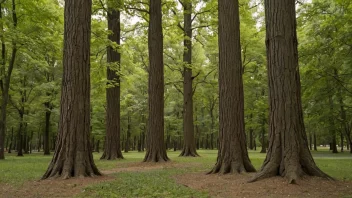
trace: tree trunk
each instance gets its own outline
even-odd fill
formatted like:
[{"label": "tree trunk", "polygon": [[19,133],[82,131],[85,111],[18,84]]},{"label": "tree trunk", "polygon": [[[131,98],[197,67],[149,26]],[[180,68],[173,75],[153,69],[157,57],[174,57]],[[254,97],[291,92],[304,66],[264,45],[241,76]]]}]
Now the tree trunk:
[{"label": "tree trunk", "polygon": [[265,123],[266,121],[264,115],[265,117],[264,113],[262,116],[261,131],[261,143],[262,145],[260,153],[266,153],[266,146],[265,131]]},{"label": "tree trunk", "polygon": [[246,138],[244,124],[244,96],[243,89],[241,56],[240,35],[239,10],[239,5],[238,0],[219,0],[218,4],[219,26],[219,96],[219,134],[220,148],[218,151],[218,156],[216,166],[208,173],[230,173],[255,172],[255,169],[251,163],[248,156]]},{"label": "tree trunk", "polygon": [[317,151],[317,139],[315,131],[314,130],[314,135],[313,133],[314,139],[314,151]]},{"label": "tree trunk", "polygon": [[38,135],[37,133],[38,138],[37,147],[37,151],[40,152],[41,146],[41,137],[40,130],[38,130]]},{"label": "tree trunk", "polygon": [[11,131],[11,137],[10,141],[11,141],[9,146],[8,153],[9,153],[13,152],[11,150],[13,145],[14,139],[14,129],[12,126]]},{"label": "tree trunk", "polygon": [[309,149],[312,150],[312,135],[313,134],[309,133]]},{"label": "tree trunk", "polygon": [[49,102],[46,102],[45,105],[46,109],[45,116],[45,123],[44,140],[44,155],[50,155],[50,124],[51,110],[50,106],[51,106]]},{"label": "tree trunk", "polygon": [[31,133],[29,141],[29,152],[31,155],[32,152],[32,148],[33,150],[32,146],[33,148],[32,143],[33,135],[33,131],[31,131]]},{"label": "tree trunk", "polygon": [[266,35],[267,59],[269,86],[270,118],[269,123],[269,147],[266,158],[260,171],[251,181],[255,181],[259,179],[280,175],[287,178],[289,183],[295,183],[298,178],[305,174],[314,176],[329,177],[317,167],[307,146],[307,138],[304,126],[302,106],[301,103],[301,89],[298,62],[297,37],[296,34],[296,23],[295,0],[265,0]]},{"label": "tree trunk", "polygon": [[161,0],[149,0],[149,18],[148,39],[149,61],[149,68],[148,91],[148,102],[149,112],[147,136],[147,143],[146,147],[147,151],[143,162],[153,162],[168,161],[169,159],[167,155],[165,146],[164,141],[164,80],[163,47],[162,22]]},{"label": "tree trunk", "polygon": [[55,151],[51,162],[47,170],[42,179],[54,177],[60,177],[64,179],[72,177],[81,177],[101,175],[94,162],[89,140],[91,115],[90,114],[90,44],[91,24],[91,12],[92,0],[65,0],[64,46],[63,65],[63,76],[61,94],[61,101],[59,129]]},{"label": "tree trunk", "polygon": [[18,131],[17,140],[17,156],[23,156],[23,136],[22,132],[23,128],[23,114],[24,113],[20,112],[20,123]]},{"label": "tree trunk", "polygon": [[341,152],[344,152],[344,137],[342,131],[340,134],[341,141],[340,139],[341,143],[340,142],[341,145]]},{"label": "tree trunk", "polygon": [[[335,120],[334,115],[334,111],[333,106],[334,106],[332,98],[332,96],[330,93],[329,98],[329,103],[330,109],[329,107],[330,116],[331,116],[329,120],[329,130],[331,134],[331,139],[330,150],[332,150],[332,153],[338,153],[337,147],[336,134],[335,122],[333,121]],[[330,87],[329,85],[328,87]]]},{"label": "tree trunk", "polygon": [[97,140],[97,143],[95,145],[95,152],[99,153],[100,144],[100,140]]},{"label": "tree trunk", "polygon": [[[252,150],[253,150],[254,147],[253,142],[253,130],[251,126],[249,129],[249,136],[248,134],[249,138],[249,149]],[[249,119],[249,122],[252,122],[253,116],[251,112]]]},{"label": "tree trunk", "polygon": [[128,112],[128,119],[127,132],[125,144],[125,148],[124,152],[127,153],[128,153],[130,148],[130,144],[131,140],[130,142],[131,132],[131,126],[130,121],[131,123],[131,118]]},{"label": "tree trunk", "polygon": [[192,15],[192,2],[188,0],[183,2],[184,10],[184,51],[183,55],[184,69],[183,75],[184,79],[183,94],[183,121],[184,139],[183,148],[180,156],[190,156],[195,157],[199,156],[196,150],[196,144],[194,134],[193,109],[193,90],[192,83],[193,79],[192,74]]},{"label": "tree trunk", "polygon": [[[4,143],[6,136],[5,131],[6,133],[6,128],[7,116],[6,112],[9,96],[9,92],[11,76],[14,66],[16,58],[17,50],[17,48],[15,40],[13,38],[12,43],[12,50],[10,62],[6,74],[0,75],[0,84],[2,92],[1,93],[2,98],[1,102],[0,119],[0,160],[1,160],[5,159],[4,150]],[[3,68],[6,68],[6,46],[3,34],[4,30],[4,27],[2,22],[0,24],[1,25],[0,36],[1,41],[2,45],[2,63],[1,63]],[[13,26],[15,30],[17,27],[17,18],[16,5],[15,0],[12,0],[12,10]],[[0,3],[0,21],[2,21],[2,8],[2,3]]]},{"label": "tree trunk", "polygon": [[[109,67],[107,69],[107,74],[108,86],[106,90],[107,109],[106,112],[106,132],[105,145],[104,152],[101,159],[111,160],[120,159],[124,159],[121,150],[120,137],[121,135],[120,122],[120,70],[121,54],[115,49],[110,45],[107,48],[107,62],[109,63]],[[112,31],[112,34],[109,34],[108,39],[120,46],[120,11],[112,8],[108,8],[107,21],[108,19],[108,30]]]}]

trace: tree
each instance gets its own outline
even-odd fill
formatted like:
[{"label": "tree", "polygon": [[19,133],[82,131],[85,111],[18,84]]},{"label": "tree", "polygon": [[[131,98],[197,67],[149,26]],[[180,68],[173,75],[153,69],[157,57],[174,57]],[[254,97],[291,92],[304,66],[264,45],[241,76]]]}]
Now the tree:
[{"label": "tree", "polygon": [[[0,85],[2,96],[0,119],[0,160],[5,158],[4,153],[4,149],[6,126],[6,113],[7,106],[9,99],[9,92],[12,72],[15,65],[16,56],[17,52],[17,45],[15,39],[12,39],[12,49],[10,61],[6,71],[6,44],[4,38],[4,26],[2,18],[3,18],[2,13],[3,12],[1,4],[5,1],[1,1],[0,4],[0,12],[1,28],[1,35],[0,37],[2,45],[1,62],[0,81]],[[13,28],[16,29],[17,25],[16,3],[15,0],[12,0],[12,18]]]},{"label": "tree", "polygon": [[[107,108],[106,111],[106,136],[104,152],[101,158],[102,159],[112,160],[117,159],[123,159],[123,156],[121,152],[120,139],[120,76],[120,68],[121,56],[114,45],[110,44],[107,49],[107,62],[111,65],[108,65],[107,72],[108,88],[107,86],[106,93]],[[112,34],[109,34],[108,39],[115,44],[120,45],[120,11],[112,6],[116,4],[111,4],[113,5],[108,5],[107,15],[108,23],[108,30],[112,31]]]},{"label": "tree", "polygon": [[230,173],[253,172],[256,170],[252,165],[248,156],[244,124],[244,98],[242,77],[243,71],[241,57],[239,12],[239,5],[238,0],[219,0],[218,6],[219,24],[219,84],[219,128],[220,132],[219,137],[220,145],[218,153],[217,163],[210,173]]},{"label": "tree", "polygon": [[308,148],[306,132],[304,127],[302,106],[301,103],[301,92],[300,77],[298,65],[298,55],[296,29],[296,23],[295,0],[266,0],[265,5],[266,37],[267,59],[269,86],[270,115],[269,126],[269,147],[266,158],[260,171],[251,181],[255,181],[264,178],[279,175],[286,177],[289,183],[295,183],[298,178],[305,174],[315,176],[329,178],[329,176],[322,172],[316,165]]},{"label": "tree", "polygon": [[193,109],[193,91],[192,82],[195,77],[192,74],[192,66],[191,68],[192,60],[192,4],[191,0],[186,0],[183,2],[184,12],[184,28],[183,26],[184,34],[184,46],[183,61],[185,65],[183,72],[183,79],[184,77],[183,84],[184,82],[183,89],[183,122],[184,140],[183,149],[180,156],[192,156],[194,157],[199,156],[196,150],[196,146],[194,134]]},{"label": "tree", "polygon": [[147,150],[144,160],[144,162],[151,162],[168,161],[169,159],[167,156],[164,141],[164,80],[163,47],[162,22],[161,4],[161,0],[149,0],[149,18],[148,39],[149,61],[149,69],[148,92],[148,101],[149,111],[146,148]]},{"label": "tree", "polygon": [[72,177],[83,177],[88,176],[101,175],[94,163],[89,141],[90,125],[90,43],[91,21],[91,12],[92,0],[65,0],[65,17],[64,46],[63,69],[64,67],[61,95],[61,103],[59,127],[59,132],[54,155],[48,169],[41,179],[46,179],[52,177],[61,177],[66,179]]}]

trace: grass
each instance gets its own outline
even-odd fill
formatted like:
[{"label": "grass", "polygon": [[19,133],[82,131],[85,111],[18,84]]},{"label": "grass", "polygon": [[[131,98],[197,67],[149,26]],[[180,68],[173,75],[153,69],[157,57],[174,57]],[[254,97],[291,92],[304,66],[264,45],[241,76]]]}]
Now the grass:
[{"label": "grass", "polygon": [[[85,192],[79,196],[86,197],[208,197],[207,192],[196,191],[181,185],[176,184],[174,179],[169,179],[175,175],[191,172],[205,172],[210,170],[216,161],[217,154],[217,150],[199,150],[201,157],[197,158],[178,157],[180,151],[174,152],[168,152],[168,156],[174,163],[181,164],[190,164],[181,168],[171,168],[152,170],[141,172],[122,172],[112,175],[117,178],[113,181],[105,182],[91,186],[86,187]],[[38,180],[44,173],[52,156],[45,156],[41,153],[35,153],[21,157],[17,157],[13,154],[6,155],[6,160],[0,161],[0,185],[5,183],[14,186],[20,186],[24,182],[32,180]],[[342,180],[347,180],[352,181],[352,155],[346,152],[344,153],[332,154],[326,149],[320,148],[318,152],[312,152],[314,158],[318,166],[324,171],[333,177]],[[137,162],[141,162],[145,153],[132,152],[124,153],[125,160],[114,161],[98,160],[102,154],[94,153],[95,162],[100,170],[107,170],[119,167],[128,167],[129,163]],[[259,169],[266,155],[262,154],[257,151],[249,151],[250,157],[254,166]]]}]

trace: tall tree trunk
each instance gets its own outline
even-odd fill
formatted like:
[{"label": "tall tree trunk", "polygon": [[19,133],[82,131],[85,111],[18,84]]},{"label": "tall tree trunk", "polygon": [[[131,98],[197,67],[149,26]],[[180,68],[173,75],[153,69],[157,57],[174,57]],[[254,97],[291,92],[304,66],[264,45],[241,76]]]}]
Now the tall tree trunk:
[{"label": "tall tree trunk", "polygon": [[317,167],[307,146],[307,138],[304,126],[302,105],[301,104],[301,89],[298,62],[298,55],[296,29],[296,21],[295,0],[265,0],[266,39],[269,88],[270,115],[269,126],[269,147],[266,158],[260,171],[251,181],[278,175],[286,177],[289,183],[295,183],[298,178],[305,174],[314,176],[329,177]]},{"label": "tall tree trunk", "polygon": [[37,151],[40,152],[41,148],[41,137],[40,130],[39,128],[37,135],[38,138],[37,143]]},{"label": "tall tree trunk", "polygon": [[243,89],[241,56],[240,35],[239,10],[239,5],[238,0],[219,0],[218,5],[219,24],[218,28],[219,32],[219,113],[219,134],[220,148],[218,151],[217,163],[210,173],[230,173],[255,172],[255,169],[251,163],[248,156],[244,123],[244,96]]},{"label": "tall tree trunk", "polygon": [[183,94],[183,122],[184,138],[183,149],[180,156],[190,156],[195,157],[199,156],[196,150],[196,144],[194,134],[193,109],[193,90],[192,83],[193,79],[192,74],[192,65],[191,67],[192,61],[192,1],[188,0],[183,1],[184,11],[184,51],[183,55],[184,69],[183,75],[184,79]]},{"label": "tall tree trunk", "polygon": [[95,152],[99,153],[100,144],[100,140],[97,140],[97,143],[95,145]]},{"label": "tall tree trunk", "polygon": [[[5,69],[0,71],[0,84],[2,100],[1,99],[0,128],[0,160],[5,159],[4,150],[4,143],[6,136],[5,131],[6,133],[6,124],[7,116],[6,112],[9,96],[9,92],[11,76],[15,63],[17,51],[17,48],[16,43],[14,39],[12,41],[12,50],[10,62],[6,72],[6,69],[5,71],[6,65],[6,46],[3,34],[4,30],[4,28],[2,20],[2,5],[0,2],[0,18],[1,32],[0,37],[2,45],[2,68],[4,68]],[[16,4],[15,0],[12,0],[12,10],[13,26],[15,30],[17,27],[17,23]]]},{"label": "tall tree trunk", "polygon": [[[109,67],[107,69],[107,78],[109,85],[106,90],[107,109],[106,112],[106,136],[105,143],[104,152],[101,159],[111,160],[120,159],[124,159],[121,150],[120,137],[121,135],[120,122],[120,70],[121,54],[115,49],[110,45],[107,48],[107,62],[109,63]],[[108,8],[108,13],[107,17],[108,23],[108,30],[112,31],[112,34],[109,34],[108,39],[112,42],[114,42],[118,45],[120,45],[120,11],[113,8]]]},{"label": "tall tree trunk", "polygon": [[266,120],[264,116],[266,115],[264,114],[262,114],[262,118],[261,129],[261,141],[262,147],[260,153],[266,153],[266,149],[267,151],[266,146],[267,146],[266,141],[267,143],[265,136],[265,124]]},{"label": "tall tree trunk", "polygon": [[20,110],[19,115],[20,113],[20,123],[18,131],[17,140],[17,156],[23,156],[23,131],[22,133],[23,129],[23,114]]},{"label": "tall tree trunk", "polygon": [[340,137],[341,139],[340,138],[341,142],[340,145],[341,143],[341,152],[345,151],[344,150],[344,139],[343,132],[340,133]]},{"label": "tall tree trunk", "polygon": [[[332,98],[332,96],[330,93],[329,98],[329,108],[330,116],[331,116],[329,120],[329,130],[331,134],[331,139],[330,150],[332,150],[332,153],[338,153],[337,146],[336,135],[336,131],[334,119],[334,111],[333,106],[334,106]],[[328,87],[330,87],[329,85]]]},{"label": "tall tree trunk", "polygon": [[44,140],[44,155],[50,155],[50,124],[51,110],[50,106],[51,106],[49,102],[46,102],[45,105],[46,109],[45,116],[45,123]]},{"label": "tall tree trunk", "polygon": [[59,129],[55,151],[51,162],[47,170],[42,179],[54,177],[60,177],[66,179],[72,177],[81,177],[101,175],[94,162],[89,141],[90,127],[90,123],[91,119],[90,114],[90,47],[91,21],[91,12],[92,0],[65,0],[64,46],[63,65],[63,75],[61,97],[61,101]]},{"label": "tall tree trunk", "polygon": [[13,152],[11,150],[13,145],[14,139],[14,129],[12,126],[11,131],[11,140],[10,138],[11,142],[9,146],[8,153],[9,153]]},{"label": "tall tree trunk", "polygon": [[[249,140],[249,149],[252,150],[253,150],[254,147],[253,142],[253,130],[251,126],[249,129],[249,136],[248,134]],[[249,118],[249,122],[252,122],[253,116],[253,114],[251,113]]]},{"label": "tall tree trunk", "polygon": [[163,47],[162,22],[161,0],[149,0],[149,18],[148,39],[149,61],[148,95],[149,119],[148,117],[147,143],[146,147],[147,151],[143,162],[151,162],[168,161],[169,159],[167,155],[165,146],[164,141],[164,80]]},{"label": "tall tree trunk", "polygon": [[124,152],[127,153],[128,153],[130,148],[130,144],[131,140],[130,142],[131,132],[131,126],[130,121],[131,123],[131,118],[129,112],[128,113],[128,117],[127,132],[125,144],[125,148]]},{"label": "tall tree trunk", "polygon": [[312,135],[310,131],[309,134],[309,149],[312,150]]},{"label": "tall tree trunk", "polygon": [[31,155],[32,152],[33,147],[32,149],[33,146],[32,142],[33,136],[33,131],[31,131],[29,141],[29,152]]}]

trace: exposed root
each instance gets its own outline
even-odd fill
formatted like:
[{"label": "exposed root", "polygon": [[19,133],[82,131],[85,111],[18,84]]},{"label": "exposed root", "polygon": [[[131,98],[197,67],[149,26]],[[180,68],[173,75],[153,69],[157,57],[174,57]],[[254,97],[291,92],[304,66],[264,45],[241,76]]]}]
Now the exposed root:
[{"label": "exposed root", "polygon": [[194,148],[194,150],[192,150],[188,148],[184,148],[179,156],[180,157],[199,157],[199,155]]},{"label": "exposed root", "polygon": [[166,154],[166,150],[165,152],[153,152],[147,151],[146,155],[143,161],[144,162],[165,162],[170,161],[170,160]]},{"label": "exposed root", "polygon": [[222,162],[220,163],[218,162],[211,171],[210,171],[206,174],[218,174],[216,173],[223,174],[229,174],[238,173],[238,174],[246,172],[255,172],[255,169],[246,169],[244,164],[243,163],[235,162],[228,163]]},{"label": "exposed root", "polygon": [[124,159],[123,155],[121,154],[117,154],[113,155],[109,154],[111,155],[106,155],[105,152],[104,153],[100,159],[101,160],[119,160]]}]

